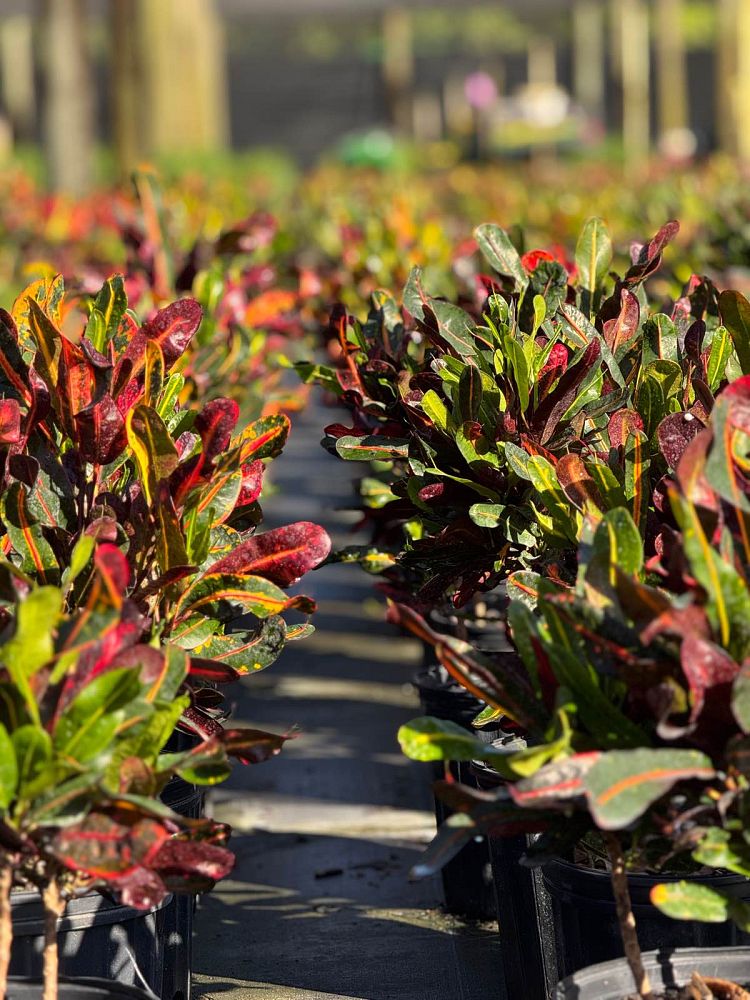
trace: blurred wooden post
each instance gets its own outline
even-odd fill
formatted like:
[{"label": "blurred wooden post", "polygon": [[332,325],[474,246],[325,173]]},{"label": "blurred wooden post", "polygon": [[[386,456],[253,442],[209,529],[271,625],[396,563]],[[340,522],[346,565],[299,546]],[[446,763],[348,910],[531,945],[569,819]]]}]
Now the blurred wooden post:
[{"label": "blurred wooden post", "polygon": [[32,18],[28,15],[15,15],[0,21],[0,91],[16,140],[30,140],[33,136],[36,117],[36,102],[32,32]]},{"label": "blurred wooden post", "polygon": [[655,41],[657,69],[658,103],[658,134],[660,139],[668,139],[670,135],[690,127],[689,115],[686,56],[682,23],[683,0],[656,0]]},{"label": "blurred wooden post", "polygon": [[618,19],[619,62],[622,91],[622,125],[623,147],[626,166],[631,168],[647,157],[650,149],[650,64],[648,12],[644,0],[616,0],[615,13]]},{"label": "blurred wooden post", "polygon": [[735,127],[737,139],[737,153],[741,161],[746,164],[750,163],[750,3],[746,0],[741,0],[737,12],[737,27],[736,31],[737,61],[735,107]]},{"label": "blurred wooden post", "polygon": [[137,6],[135,0],[112,0],[110,14],[110,64],[112,68],[113,81],[111,89],[112,101],[113,140],[118,171],[122,178],[127,177],[135,168],[145,153],[145,120],[142,89],[142,75],[143,71],[137,24]]},{"label": "blurred wooden post", "polygon": [[138,43],[143,54],[141,103],[146,110],[145,146],[150,154],[208,151],[221,149],[227,143],[227,98],[224,32],[213,0],[137,0]]},{"label": "blurred wooden post", "polygon": [[750,4],[745,0],[720,0],[719,13],[719,41],[717,59],[717,104],[716,115],[720,148],[731,155],[735,155],[745,163],[750,163],[750,49]]},{"label": "blurred wooden post", "polygon": [[592,118],[603,121],[605,117],[605,67],[604,58],[605,10],[601,0],[577,0],[573,9],[573,20],[574,94],[577,104]]},{"label": "blurred wooden post", "polygon": [[402,133],[408,135],[412,125],[412,98],[411,93],[414,75],[413,43],[411,18],[408,11],[400,7],[391,7],[384,12],[382,20],[382,72],[391,123]]},{"label": "blurred wooden post", "polygon": [[736,155],[738,143],[735,108],[735,82],[737,74],[737,61],[738,57],[737,34],[738,0],[718,0],[718,34],[716,60],[716,107],[717,141],[721,150],[731,155]]},{"label": "blurred wooden post", "polygon": [[52,189],[78,196],[87,191],[92,179],[92,162],[94,150],[94,115],[91,78],[86,40],[85,6],[82,0],[42,0],[43,62],[45,90],[44,134],[49,183]]}]

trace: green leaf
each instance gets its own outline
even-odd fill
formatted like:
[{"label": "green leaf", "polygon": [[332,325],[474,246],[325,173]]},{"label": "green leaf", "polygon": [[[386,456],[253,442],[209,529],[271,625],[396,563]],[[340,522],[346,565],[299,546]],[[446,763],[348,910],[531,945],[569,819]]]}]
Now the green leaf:
[{"label": "green leaf", "polygon": [[514,381],[521,410],[525,412],[528,407],[530,396],[530,375],[528,361],[520,343],[511,336],[506,336],[505,341],[505,348],[507,356],[513,369]]},{"label": "green leaf", "polygon": [[603,753],[586,773],[583,779],[592,816],[600,829],[609,830],[624,829],[639,818],[651,804],[668,792],[681,780],[700,779],[707,782],[716,775],[710,758],[705,754],[692,750],[638,748],[631,750],[615,750]]},{"label": "green leaf", "polygon": [[587,572],[587,581],[592,581],[597,571],[603,574],[611,586],[615,585],[617,569],[628,576],[637,576],[641,572],[644,562],[643,544],[640,533],[628,510],[624,508],[618,508],[606,512],[595,533],[592,549],[592,555]]},{"label": "green leaf", "polygon": [[720,326],[715,330],[711,341],[710,352],[707,367],[707,379],[710,390],[715,393],[726,377],[726,369],[733,350],[733,343],[728,330],[725,326]]},{"label": "green leaf", "polygon": [[731,918],[744,930],[750,929],[750,905],[703,884],[684,881],[674,882],[657,884],[651,889],[650,896],[652,904],[663,913],[673,919],[695,921],[703,923],[722,923]]},{"label": "green leaf", "polygon": [[629,503],[633,519],[640,531],[644,534],[650,499],[648,477],[651,459],[648,448],[648,441],[644,432],[635,430],[629,433],[626,440],[624,450],[625,474],[625,499]]},{"label": "green leaf", "polygon": [[[534,295],[533,303],[534,319],[533,323],[532,336],[535,336],[537,332],[544,322],[547,314],[547,307],[546,302],[542,295]],[[550,350],[552,345],[548,344]]]},{"label": "green leaf", "polygon": [[70,562],[63,574],[62,583],[64,589],[69,589],[78,577],[85,569],[89,563],[94,552],[95,542],[93,537],[89,535],[81,535],[73,548],[70,558]]},{"label": "green leaf", "polygon": [[420,404],[423,411],[432,421],[437,428],[445,433],[448,430],[450,419],[446,405],[440,397],[434,390],[430,389],[424,395]]},{"label": "green leaf", "polygon": [[731,706],[732,712],[743,733],[750,733],[750,662],[744,661],[739,673],[735,679],[732,687]]},{"label": "green leaf", "polygon": [[695,506],[678,494],[676,490],[670,490],[670,501],[676,519],[682,531],[684,548],[693,574],[707,594],[706,609],[713,628],[718,631],[720,642],[738,662],[742,662],[750,650],[750,593],[744,580],[730,563],[724,560],[707,538]]},{"label": "green leaf", "polygon": [[[403,303],[406,309],[429,330],[434,330],[462,359],[473,358],[476,354],[474,339],[474,323],[470,316],[457,305],[429,297],[422,287],[422,273],[420,268],[414,267],[411,272],[403,293]],[[435,318],[433,323],[429,313]]]},{"label": "green leaf", "polygon": [[52,734],[55,749],[59,754],[79,763],[89,763],[110,747],[125,714],[124,710],[132,705],[141,690],[137,669],[115,669],[100,675],[86,685],[59,718]]},{"label": "green leaf", "polygon": [[0,722],[0,810],[6,811],[15,798],[18,781],[18,772],[17,761],[14,746],[6,728]]},{"label": "green leaf", "polygon": [[41,526],[30,513],[27,501],[27,492],[20,482],[13,482],[0,500],[0,517],[5,527],[13,549],[21,559],[20,570],[43,583],[55,583],[59,575],[59,568],[53,549],[45,537]]},{"label": "green leaf", "polygon": [[482,400],[483,391],[480,371],[473,365],[467,365],[460,376],[458,390],[458,423],[477,420]]},{"label": "green leaf", "polygon": [[[47,731],[36,725],[28,724],[17,728],[12,735],[12,742],[18,769],[18,798],[27,800],[44,788],[48,787],[56,781],[56,775],[51,765],[53,756],[51,739]],[[0,749],[0,760],[5,755]]]},{"label": "green leaf", "polygon": [[469,515],[472,521],[480,527],[491,528],[498,528],[503,521],[506,509],[505,505],[482,503],[478,503],[471,506],[469,510]]},{"label": "green leaf", "polygon": [[666,360],[657,360],[648,365],[642,372],[636,396],[636,406],[643,419],[647,436],[651,439],[661,421],[669,412],[669,400],[680,391],[682,380],[682,370],[677,362]]},{"label": "green leaf", "polygon": [[594,294],[606,278],[612,259],[612,244],[609,231],[603,219],[594,217],[587,220],[578,239],[575,254],[575,261],[578,268],[581,286],[589,293],[589,312],[593,303]]},{"label": "green leaf", "polygon": [[643,336],[643,365],[646,366],[656,360],[662,359],[679,362],[678,331],[672,319],[665,314],[660,313],[651,317],[644,322],[642,330]]},{"label": "green leaf", "polygon": [[454,722],[430,717],[419,717],[400,727],[398,734],[399,743],[404,754],[412,760],[423,761],[460,761],[483,760],[495,766],[497,770],[509,777],[513,774],[506,765],[510,755],[505,751],[499,750],[475,737],[467,730]]},{"label": "green leaf", "polygon": [[733,290],[726,290],[719,295],[719,309],[722,322],[731,335],[743,376],[750,373],[750,303],[740,292]]},{"label": "green leaf", "polygon": [[96,349],[101,353],[105,354],[108,343],[113,340],[118,331],[127,308],[127,298],[124,287],[123,277],[118,274],[109,278],[101,288],[94,301],[90,318],[86,328],[86,335]]},{"label": "green leaf", "polygon": [[501,227],[493,224],[484,224],[476,228],[474,234],[481,252],[489,263],[498,273],[513,278],[518,292],[524,292],[529,282],[529,278],[524,268],[519,255],[508,235]]},{"label": "green leaf", "polygon": [[28,679],[50,661],[54,654],[53,632],[62,608],[62,593],[55,587],[41,587],[32,591],[16,608],[15,634],[0,649],[0,662],[4,664],[11,678],[23,699],[31,719],[38,724],[40,720],[38,705]]},{"label": "green leaf", "polygon": [[455,443],[466,463],[471,467],[476,463],[486,463],[495,468],[499,467],[500,462],[495,443],[482,434],[475,434],[476,423],[468,421],[456,429]]},{"label": "green leaf", "polygon": [[228,665],[241,673],[261,671],[276,661],[283,650],[287,639],[286,625],[281,617],[274,615],[263,621],[261,628],[255,633],[238,632],[225,635],[212,635],[206,642],[195,648],[193,655]]},{"label": "green leaf", "polygon": [[739,844],[733,843],[730,831],[719,828],[707,828],[704,833],[698,845],[693,852],[693,858],[700,864],[716,869],[725,869],[750,878],[750,848],[743,840]]},{"label": "green leaf", "polygon": [[570,690],[573,694],[580,718],[601,746],[615,748],[641,746],[648,739],[643,730],[637,725],[614,704],[609,693],[601,687],[601,679],[591,662],[589,650],[573,627],[550,600],[539,601],[539,606],[543,612],[547,633],[541,641],[537,632],[537,640],[549,658],[552,669],[560,685]]},{"label": "green leaf", "polygon": [[375,435],[364,437],[358,437],[349,435],[340,437],[336,442],[336,451],[340,457],[346,460],[363,461],[389,461],[394,459],[407,457],[409,448],[409,441],[404,439],[393,439],[382,436]]}]

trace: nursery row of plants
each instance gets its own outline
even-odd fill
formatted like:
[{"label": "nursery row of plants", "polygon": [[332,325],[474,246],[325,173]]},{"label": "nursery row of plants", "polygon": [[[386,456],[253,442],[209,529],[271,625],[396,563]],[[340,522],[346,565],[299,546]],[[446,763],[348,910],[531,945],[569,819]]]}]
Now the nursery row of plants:
[{"label": "nursery row of plants", "polygon": [[[690,980],[690,996],[746,996],[750,902],[746,745],[750,736],[750,590],[750,303],[730,286],[731,268],[745,263],[741,178],[717,163],[692,176],[644,178],[641,205],[605,173],[598,186],[624,236],[592,217],[571,240],[572,220],[584,219],[593,167],[560,195],[493,168],[438,173],[409,195],[389,175],[322,170],[298,184],[305,213],[296,217],[273,195],[226,189],[214,204],[198,182],[162,192],[151,174],[137,175],[134,194],[102,195],[75,206],[42,198],[22,175],[4,177],[3,261],[11,261],[0,282],[20,291],[0,314],[0,999],[27,989],[15,976],[44,977],[45,1000],[56,996],[58,974],[100,976],[110,984],[62,986],[69,996],[122,994],[138,984],[167,999],[188,996],[192,898],[232,869],[227,828],[201,815],[201,789],[279,752],[293,734],[231,728],[225,686],[274,662],[288,643],[307,637],[315,602],[287,589],[323,561],[356,562],[376,576],[392,619],[424,640],[426,665],[417,682],[426,712],[397,734],[406,755],[433,764],[442,826],[416,873],[443,871],[449,906],[478,917],[497,912],[508,997],[655,997]],[[333,553],[326,532],[308,521],[263,531],[264,483],[313,382],[347,409],[325,429],[324,447],[342,459],[366,463],[358,504],[371,541]],[[675,189],[688,230],[671,221],[625,251],[638,219],[669,205]],[[472,233],[468,218],[510,218],[514,200],[530,236],[487,223]],[[657,962],[651,950],[687,948]]]},{"label": "nursery row of plants", "polygon": [[689,997],[748,997],[748,938],[750,915],[747,746],[749,737],[750,505],[750,302],[696,274],[674,300],[652,292],[665,252],[680,230],[674,220],[631,248],[630,265],[614,274],[611,237],[603,221],[594,217],[583,228],[570,261],[543,251],[520,255],[507,232],[495,225],[480,225],[475,235],[488,267],[486,303],[474,314],[432,294],[418,269],[411,274],[400,301],[377,293],[366,321],[338,313],[342,365],[299,364],[302,375],[336,394],[351,419],[326,426],[323,444],[334,456],[371,465],[361,484],[360,505],[372,542],[337,554],[376,573],[393,619],[422,639],[436,663],[416,679],[427,713],[399,730],[399,742],[407,756],[447,768],[435,787],[445,821],[414,873],[422,876],[453,867],[445,885],[457,908],[480,910],[486,905],[478,837],[488,837],[509,997],[658,998],[677,986]]}]

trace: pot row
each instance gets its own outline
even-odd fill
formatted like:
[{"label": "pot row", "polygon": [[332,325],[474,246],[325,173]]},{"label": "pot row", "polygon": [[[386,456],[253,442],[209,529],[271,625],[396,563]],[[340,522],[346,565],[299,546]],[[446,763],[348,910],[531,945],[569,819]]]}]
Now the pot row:
[{"label": "pot row", "polygon": [[[447,911],[472,920],[497,921],[503,977],[508,1000],[622,1000],[632,989],[632,975],[622,955],[622,943],[609,873],[580,866],[561,858],[535,869],[521,863],[529,844],[528,836],[492,836],[468,844],[441,870]],[[650,901],[651,888],[670,879],[638,873],[627,877],[645,963],[655,989],[681,986],[699,965],[702,974],[740,982],[750,980],[750,934],[742,933],[731,920],[720,924],[675,921],[663,915]],[[451,678],[441,665],[425,666],[413,679],[425,715],[454,722],[489,742],[500,744],[510,738],[500,728],[473,729],[471,723],[485,706]],[[489,791],[501,781],[495,771],[480,762],[449,764],[452,777],[463,784]],[[717,873],[693,879],[750,903],[750,881],[738,875]],[[482,631],[482,640],[498,652],[503,652],[504,626]],[[451,810],[435,796],[435,809],[438,826],[446,820]],[[443,762],[432,763],[432,780],[444,778]],[[427,663],[433,650],[426,650]]]}]

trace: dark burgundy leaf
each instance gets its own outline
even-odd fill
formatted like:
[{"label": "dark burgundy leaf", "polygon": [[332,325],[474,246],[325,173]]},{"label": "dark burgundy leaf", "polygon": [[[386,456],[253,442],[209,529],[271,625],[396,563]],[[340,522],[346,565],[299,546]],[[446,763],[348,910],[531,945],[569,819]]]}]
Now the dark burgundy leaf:
[{"label": "dark burgundy leaf", "polygon": [[81,454],[84,460],[96,464],[108,464],[116,459],[125,448],[127,441],[123,416],[114,400],[109,394],[105,394],[101,399],[78,412],[74,418]]},{"label": "dark burgundy leaf", "polygon": [[739,665],[719,646],[695,634],[688,634],[681,643],[680,658],[683,671],[690,687],[692,704],[690,721],[695,722],[700,716],[709,693],[716,697],[722,688],[728,710],[731,685],[740,670]]},{"label": "dark burgundy leaf", "polygon": [[581,383],[601,356],[601,347],[598,340],[592,340],[577,364],[566,371],[559,381],[554,391],[543,399],[533,415],[532,427],[538,435],[541,444],[545,444],[554,434],[559,420],[575,399]]},{"label": "dark burgundy leaf", "polygon": [[660,450],[670,469],[676,469],[686,449],[691,442],[703,428],[702,424],[692,413],[682,412],[669,415],[662,420],[657,429],[657,436]]}]

